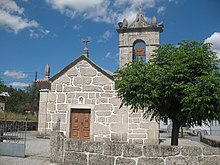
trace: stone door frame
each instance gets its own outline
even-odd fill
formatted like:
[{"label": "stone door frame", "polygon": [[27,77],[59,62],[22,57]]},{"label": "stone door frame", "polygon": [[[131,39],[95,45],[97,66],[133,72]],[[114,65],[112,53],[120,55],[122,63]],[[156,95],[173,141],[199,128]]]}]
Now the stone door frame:
[{"label": "stone door frame", "polygon": [[[77,140],[88,141],[90,141],[90,122],[91,110],[89,109],[71,109],[71,113],[70,130],[70,137]],[[78,137],[74,136],[74,132],[77,133]]]},{"label": "stone door frame", "polygon": [[68,119],[66,136],[69,138],[70,138],[71,120],[71,111],[75,109],[75,110],[79,110],[90,109],[90,141],[94,141],[94,123],[95,118],[94,105],[90,104],[75,104],[73,105],[69,105],[68,109],[70,110],[68,110],[67,119]]}]

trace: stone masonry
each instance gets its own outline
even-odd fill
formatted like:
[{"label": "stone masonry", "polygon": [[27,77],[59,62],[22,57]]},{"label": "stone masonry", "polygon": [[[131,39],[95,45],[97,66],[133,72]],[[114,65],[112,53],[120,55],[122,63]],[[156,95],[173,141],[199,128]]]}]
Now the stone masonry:
[{"label": "stone masonry", "polygon": [[129,26],[128,27],[127,21],[125,18],[122,23],[121,21],[122,26],[120,26],[120,21],[119,23],[119,27],[116,29],[119,34],[119,52],[120,68],[124,66],[126,64],[133,61],[134,52],[133,52],[135,44],[138,42],[142,42],[145,44],[146,48],[146,60],[148,61],[153,53],[153,52],[160,44],[160,34],[163,30],[163,24],[161,23],[157,24],[155,15],[152,19],[152,24],[150,24],[145,20],[143,12],[140,11],[137,16],[133,23]]},{"label": "stone masonry", "polygon": [[[51,83],[51,90],[41,90],[40,112],[41,120],[46,119],[46,125],[42,123],[39,126],[38,130],[41,135],[46,132],[48,134],[56,128],[57,121],[59,120],[60,124],[59,131],[62,131],[67,137],[69,136],[70,118],[71,109],[76,109],[84,108],[91,109],[91,119],[90,124],[91,128],[90,133],[90,141],[111,141],[135,143],[150,143],[159,144],[159,128],[157,122],[143,119],[143,113],[132,113],[128,107],[123,107],[119,110],[120,101],[117,97],[117,94],[114,88],[114,81],[112,77],[109,78],[95,68],[91,65],[88,58],[84,56],[80,56],[81,60],[63,74],[53,81]],[[47,104],[43,101],[47,99]]]},{"label": "stone masonry", "polygon": [[217,148],[208,147],[186,146],[173,146],[151,145],[146,145],[114,143],[94,142],[84,142],[66,138],[62,133],[53,133],[51,137],[51,141],[50,145],[51,149],[51,162],[66,165],[76,164],[85,165],[143,165],[190,165],[220,165],[220,150]]},{"label": "stone masonry", "polygon": [[145,42],[146,46],[146,57],[148,61],[150,57],[150,56],[153,52],[160,44],[160,32],[151,32],[145,31],[147,32],[142,32],[141,34],[138,32],[120,33],[119,34],[119,44],[120,62],[120,67],[124,66],[127,63],[131,62],[133,58],[132,53],[133,55],[133,48],[135,41],[140,40]]}]

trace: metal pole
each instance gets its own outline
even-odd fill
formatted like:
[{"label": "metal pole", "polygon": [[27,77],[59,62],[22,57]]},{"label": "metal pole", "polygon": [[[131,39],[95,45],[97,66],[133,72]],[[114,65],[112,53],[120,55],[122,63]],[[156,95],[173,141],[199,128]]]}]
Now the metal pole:
[{"label": "metal pole", "polygon": [[27,117],[25,117],[25,131],[24,144],[24,151],[26,148],[26,139],[27,127]]}]

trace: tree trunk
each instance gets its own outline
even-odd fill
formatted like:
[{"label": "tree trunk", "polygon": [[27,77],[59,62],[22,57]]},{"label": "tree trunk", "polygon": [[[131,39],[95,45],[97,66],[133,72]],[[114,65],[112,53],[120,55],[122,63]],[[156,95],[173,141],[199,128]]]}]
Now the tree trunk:
[{"label": "tree trunk", "polygon": [[178,145],[178,138],[180,126],[180,124],[177,120],[173,119],[172,120],[172,125],[173,123],[172,130],[171,145]]}]

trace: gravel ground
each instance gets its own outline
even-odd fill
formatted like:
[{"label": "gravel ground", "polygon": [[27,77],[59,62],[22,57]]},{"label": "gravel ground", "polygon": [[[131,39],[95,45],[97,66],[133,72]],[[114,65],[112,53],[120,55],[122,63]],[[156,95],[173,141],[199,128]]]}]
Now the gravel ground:
[{"label": "gravel ground", "polygon": [[[204,147],[208,146],[207,144],[197,141],[192,140],[192,137],[190,136],[185,136],[182,138],[179,137],[178,141],[178,145],[181,146],[197,146]],[[168,133],[160,133],[160,145],[170,145],[171,143],[171,135]],[[197,140],[196,138],[195,140]]]}]

